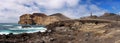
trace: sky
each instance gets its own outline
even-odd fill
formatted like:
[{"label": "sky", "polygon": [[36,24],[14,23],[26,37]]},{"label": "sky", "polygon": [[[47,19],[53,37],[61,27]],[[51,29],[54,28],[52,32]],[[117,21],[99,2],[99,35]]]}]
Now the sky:
[{"label": "sky", "polygon": [[19,20],[19,16],[23,15],[24,14],[40,13],[44,13],[48,15],[50,15],[56,13],[61,13],[70,18],[75,18],[73,19],[82,17],[86,16],[89,16],[92,11],[93,15],[99,15],[97,16],[104,14],[105,12],[112,13],[116,13],[116,14],[120,13],[120,0],[0,0],[0,23],[17,23]]}]

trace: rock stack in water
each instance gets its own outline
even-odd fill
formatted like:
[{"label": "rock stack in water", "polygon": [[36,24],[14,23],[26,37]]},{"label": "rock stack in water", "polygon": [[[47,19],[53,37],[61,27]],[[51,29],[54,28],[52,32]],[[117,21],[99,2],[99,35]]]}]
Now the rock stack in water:
[{"label": "rock stack in water", "polygon": [[21,24],[25,24],[36,25],[47,25],[54,22],[59,21],[69,20],[69,18],[60,13],[52,14],[54,15],[49,15],[49,16],[43,13],[35,13],[31,14],[25,14],[21,16],[20,17],[20,21],[17,23]]}]

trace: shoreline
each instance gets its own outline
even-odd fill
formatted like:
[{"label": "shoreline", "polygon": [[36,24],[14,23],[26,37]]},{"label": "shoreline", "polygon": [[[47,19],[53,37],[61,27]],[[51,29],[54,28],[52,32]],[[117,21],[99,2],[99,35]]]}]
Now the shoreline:
[{"label": "shoreline", "polygon": [[[19,34],[13,35],[15,34],[4,35],[0,35],[1,36],[0,38],[0,42],[4,42],[19,43],[66,43],[71,42],[75,43],[79,42],[86,43],[84,42],[88,43],[86,42],[93,43],[99,42],[103,43],[107,41],[95,41],[98,40],[102,40],[104,39],[99,39],[95,37],[103,38],[101,37],[105,35],[103,34],[108,34],[103,32],[107,32],[108,30],[106,26],[110,26],[111,22],[108,22],[104,21],[106,22],[100,21],[98,21],[98,24],[95,24],[96,21],[92,20],[93,21],[88,20],[86,20],[90,22],[88,22],[82,23],[81,20],[69,20],[67,21],[62,21],[56,22],[46,26],[47,27],[47,31],[46,32],[42,32],[28,33]],[[84,31],[84,28],[92,28],[94,25],[94,29],[85,29]],[[98,30],[100,29],[96,29],[99,28],[103,27],[105,28]],[[99,27],[96,26],[101,26]],[[82,40],[80,41],[77,40]],[[99,32],[100,30],[100,34]],[[89,26],[90,25],[92,26]]]}]

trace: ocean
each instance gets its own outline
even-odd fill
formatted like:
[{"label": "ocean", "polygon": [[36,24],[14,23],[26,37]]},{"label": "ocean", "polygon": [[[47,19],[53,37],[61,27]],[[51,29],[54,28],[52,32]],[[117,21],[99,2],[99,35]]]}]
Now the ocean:
[{"label": "ocean", "polygon": [[[22,28],[23,25],[22,25],[15,23],[0,23],[0,34],[7,34],[11,33],[16,34],[26,33],[30,33],[39,32],[40,31],[41,32],[45,32],[47,30],[44,26],[38,25],[28,25],[32,27],[28,27]],[[25,25],[24,24],[24,26],[25,26]]]}]

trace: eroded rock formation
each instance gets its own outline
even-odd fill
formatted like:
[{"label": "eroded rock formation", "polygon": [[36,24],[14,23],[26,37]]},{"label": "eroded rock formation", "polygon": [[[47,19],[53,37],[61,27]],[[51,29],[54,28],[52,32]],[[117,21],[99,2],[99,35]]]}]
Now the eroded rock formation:
[{"label": "eroded rock formation", "polygon": [[[108,16],[107,14],[107,17],[109,18],[103,18],[102,16],[102,18],[96,17],[100,19],[91,19],[75,20],[68,20],[62,21],[63,20],[59,18],[61,18],[60,16],[62,15],[52,15],[48,16],[43,14],[39,16],[40,15],[34,15],[33,17],[33,14],[25,14],[25,16],[23,15],[20,20],[30,20],[34,21],[32,23],[27,21],[22,21],[23,25],[24,23],[26,24],[30,24],[28,23],[35,24],[33,23],[37,24],[35,23],[40,24],[48,24],[50,25],[46,25],[47,31],[45,32],[27,33],[19,34],[13,35],[15,34],[4,35],[0,35],[1,36],[0,38],[0,42],[3,43],[120,43],[120,21],[116,22],[111,22],[114,20],[110,20],[109,19],[112,19],[109,17],[114,17],[112,16]],[[100,20],[102,19],[105,19],[105,20]],[[54,20],[56,21],[58,22],[54,22]],[[106,20],[107,19],[109,20],[109,21]],[[104,16],[105,17],[106,17],[106,15]],[[61,21],[59,21],[60,19]],[[114,16],[115,17],[115,14]],[[40,17],[41,16],[43,17]],[[63,16],[62,17],[63,19]],[[38,20],[39,19],[41,20]],[[51,23],[52,22],[54,23]],[[49,24],[50,23],[52,24]]]},{"label": "eroded rock formation", "polygon": [[22,24],[34,24],[32,23],[33,21],[31,17],[33,15],[29,14],[25,14],[21,16],[20,15],[20,19],[19,23]]},{"label": "eroded rock formation", "polygon": [[32,14],[25,14],[21,16],[20,15],[20,19],[19,24],[26,24],[39,25],[47,25],[54,22],[58,21],[69,20],[69,18],[65,16],[60,13],[58,13],[48,16],[46,14],[42,13],[34,13]]},{"label": "eroded rock formation", "polygon": [[19,34],[13,35],[15,34],[4,35],[0,35],[1,36],[0,38],[0,42],[3,43],[119,43],[120,41],[120,37],[119,39],[120,35],[120,31],[119,27],[120,29],[120,24],[111,22],[109,21],[93,20],[68,20],[64,21],[61,21],[55,22],[46,26],[47,30],[46,32],[40,33],[42,32],[30,33]]}]

